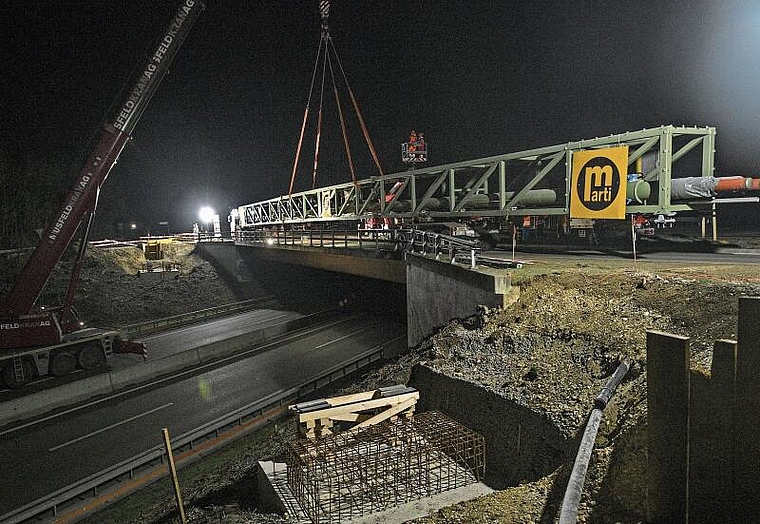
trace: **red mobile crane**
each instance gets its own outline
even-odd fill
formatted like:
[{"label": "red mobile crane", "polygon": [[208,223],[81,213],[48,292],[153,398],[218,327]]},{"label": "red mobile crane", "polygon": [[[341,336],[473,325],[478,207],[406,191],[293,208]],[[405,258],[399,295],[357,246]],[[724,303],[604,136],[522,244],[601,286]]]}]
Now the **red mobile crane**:
[{"label": "red mobile crane", "polygon": [[[114,352],[144,353],[144,345],[121,339],[117,330],[83,329],[72,306],[83,258],[101,187],[130,137],[132,131],[195,21],[204,7],[203,0],[182,0],[166,28],[129,85],[129,89],[113,115],[106,120],[97,142],[60,207],[47,227],[11,292],[0,303],[0,376],[9,387],[20,387],[36,375],[65,375],[79,366],[85,369],[93,369],[103,365]],[[33,307],[48,279],[81,225],[82,231],[78,252],[70,277],[63,305],[46,309]]]}]

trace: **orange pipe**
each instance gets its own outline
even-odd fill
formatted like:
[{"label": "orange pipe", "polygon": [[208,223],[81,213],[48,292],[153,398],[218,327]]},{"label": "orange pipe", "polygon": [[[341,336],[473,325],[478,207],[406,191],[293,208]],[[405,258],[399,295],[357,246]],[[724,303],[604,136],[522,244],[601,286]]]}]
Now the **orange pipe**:
[{"label": "orange pipe", "polygon": [[741,177],[722,177],[716,178],[717,182],[714,190],[718,192],[733,191],[737,191],[749,189],[760,189],[760,179],[756,179]]}]

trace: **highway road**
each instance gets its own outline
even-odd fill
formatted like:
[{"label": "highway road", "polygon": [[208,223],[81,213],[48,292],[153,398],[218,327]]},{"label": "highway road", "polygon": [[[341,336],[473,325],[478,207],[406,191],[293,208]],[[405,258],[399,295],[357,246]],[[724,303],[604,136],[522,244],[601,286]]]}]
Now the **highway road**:
[{"label": "highway road", "polygon": [[[141,337],[138,341],[145,342],[150,359],[158,359],[178,352],[192,349],[241,334],[251,332],[304,316],[300,313],[284,310],[256,309],[202,322],[184,326]],[[0,389],[0,403],[42,390],[103,372],[102,370],[90,371],[78,370],[72,374],[64,377],[49,376],[36,381],[20,390]],[[111,369],[118,370],[136,364],[142,363],[142,358],[136,355],[114,355],[109,364]]]},{"label": "highway road", "polygon": [[293,387],[384,342],[407,336],[401,323],[359,315],[346,315],[303,330],[298,334],[268,345],[264,351],[216,368],[209,367],[180,379],[167,380],[120,395],[81,406],[70,412],[51,416],[0,432],[0,470],[5,478],[0,493],[0,515],[160,444],[162,427],[168,427],[172,435],[180,435],[234,410],[280,390]]}]

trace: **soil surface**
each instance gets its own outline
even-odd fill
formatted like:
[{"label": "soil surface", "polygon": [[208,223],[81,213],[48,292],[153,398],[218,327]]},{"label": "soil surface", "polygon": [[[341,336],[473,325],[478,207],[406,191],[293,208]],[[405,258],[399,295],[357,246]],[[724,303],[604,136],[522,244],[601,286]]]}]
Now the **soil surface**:
[{"label": "soil surface", "polygon": [[[513,274],[521,289],[519,301],[504,309],[483,310],[469,318],[453,321],[407,354],[367,373],[336,394],[366,390],[406,382],[414,365],[423,362],[434,369],[480,385],[547,417],[564,436],[573,437],[582,432],[594,399],[622,358],[630,358],[634,365],[605,412],[584,489],[578,521],[582,523],[641,522],[645,521],[645,434],[646,414],[645,331],[656,330],[692,337],[692,367],[709,373],[713,341],[724,338],[735,339],[739,296],[760,296],[760,281],[753,266],[662,264],[626,261],[600,262],[535,258]],[[92,252],[83,272],[81,312],[93,321],[118,325],[210,306],[208,296],[217,304],[240,299],[208,263],[190,253],[191,247],[179,246],[175,255],[181,269],[177,279],[144,285],[135,274],[142,261],[125,251]],[[232,451],[183,484],[183,494],[192,522],[284,522],[280,516],[259,514],[255,509],[254,468],[257,460],[279,458],[286,442],[296,435],[292,419],[271,430],[266,437],[240,441]],[[546,477],[442,510],[416,523],[467,522],[494,522],[513,523],[554,522],[558,513],[571,460]],[[169,493],[150,503],[130,510],[128,518],[96,515],[88,522],[177,522]]]},{"label": "soil surface", "polygon": [[[88,249],[82,266],[80,282],[77,288],[74,304],[82,319],[89,325],[101,327],[117,327],[138,322],[175,315],[249,298],[224,281],[210,263],[194,253],[194,244],[175,243],[163,245],[164,257],[162,261],[147,261],[139,247],[123,247],[107,249],[95,248]],[[50,305],[62,304],[73,262],[73,250],[69,250],[52,275],[38,303]],[[31,252],[0,255],[0,296],[5,295]],[[141,277],[139,271],[161,266],[178,270],[165,273],[165,278],[158,280]]]}]

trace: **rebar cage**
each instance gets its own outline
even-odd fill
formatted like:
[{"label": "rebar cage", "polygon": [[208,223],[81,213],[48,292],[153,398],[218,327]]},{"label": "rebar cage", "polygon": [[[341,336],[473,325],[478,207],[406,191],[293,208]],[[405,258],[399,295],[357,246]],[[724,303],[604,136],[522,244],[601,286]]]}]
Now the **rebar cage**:
[{"label": "rebar cage", "polygon": [[290,444],[287,451],[288,485],[304,512],[315,522],[336,522],[381,511],[409,501],[430,496],[480,481],[485,475],[485,442],[482,436],[438,412],[416,415],[413,419],[400,418],[351,432],[347,432],[314,440],[300,440]]}]

